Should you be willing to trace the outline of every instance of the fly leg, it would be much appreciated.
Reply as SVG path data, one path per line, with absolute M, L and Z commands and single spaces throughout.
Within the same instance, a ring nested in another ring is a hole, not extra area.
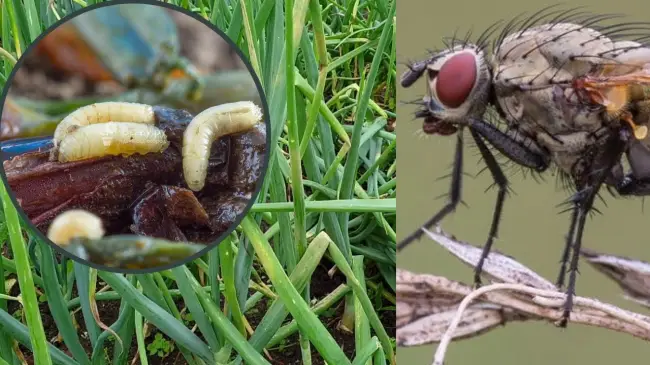
M 591 162 L 591 169 L 583 176 L 573 176 L 577 180 L 581 182 L 577 184 L 580 190 L 569 200 L 573 203 L 573 211 L 567 242 L 563 255 L 563 261 L 559 281 L 564 281 L 566 262 L 569 257 L 568 249 L 572 249 L 569 267 L 569 279 L 567 287 L 563 313 L 558 325 L 566 328 L 573 304 L 582 239 L 587 216 L 593 207 L 594 201 L 601 187 L 619 162 L 626 145 L 626 139 L 616 134 L 606 142 L 605 147 L 599 150 Z
M 574 201 L 574 207 L 566 246 L 563 253 L 561 271 L 559 276 L 558 283 L 563 283 L 566 271 L 566 265 L 569 258 L 569 250 L 572 249 L 571 259 L 569 269 L 569 280 L 566 293 L 567 296 L 564 305 L 564 310 L 559 325 L 561 327 L 566 327 L 573 304 L 573 299 L 578 270 L 578 263 L 584 228 L 586 222 L 586 218 L 593 205 L 593 201 L 599 190 L 601 184 L 595 184 L 578 193 Z
M 571 221 L 569 229 L 569 233 L 566 237 L 565 244 L 562 255 L 560 260 L 561 264 L 560 271 L 556 282 L 556 286 L 561 290 L 564 286 L 566 277 L 567 267 L 569 260 L 569 256 L 571 251 L 572 241 L 573 237 L 572 236 L 575 231 L 577 220 L 578 222 L 578 210 L 574 208 L 572 211 Z
M 494 180 L 494 184 L 498 185 L 498 190 L 496 204 L 493 213 L 492 221 L 489 233 L 480 258 L 474 269 L 474 283 L 477 287 L 481 285 L 481 275 L 484 262 L 490 252 L 494 240 L 498 235 L 498 229 L 501 218 L 502 210 L 508 188 L 508 181 L 506 177 L 494 156 L 480 136 L 474 129 L 469 129 L 472 135 L 483 159 Z
M 615 186 L 615 189 L 619 195 L 624 196 L 650 196 L 650 179 L 640 179 L 636 178 L 633 174 L 628 174 L 620 183 Z
M 499 189 L 490 231 L 480 259 L 475 268 L 475 284 L 480 285 L 480 277 L 485 258 L 489 255 L 494 239 L 497 235 L 503 205 L 508 187 L 508 181 L 494 156 L 487 146 L 483 139 L 508 158 L 518 164 L 541 172 L 547 169 L 549 165 L 549 158 L 536 144 L 533 140 L 523 137 L 517 133 L 501 131 L 491 124 L 482 120 L 473 119 L 467 122 L 472 135 L 487 166 L 491 173 L 495 183 Z M 445 217 L 454 211 L 461 199 L 463 148 L 462 127 L 457 133 L 457 142 L 453 166 L 451 187 L 449 193 L 449 201 L 441 210 L 421 227 L 427 229 L 436 225 Z M 414 232 L 401 241 L 397 246 L 398 251 L 420 238 L 425 232 L 421 229 Z
M 569 263 L 572 245 L 577 226 L 580 219 L 578 205 L 588 199 L 588 195 L 593 188 L 588 187 L 588 179 L 581 178 L 583 179 L 576 179 L 575 183 L 578 188 L 578 192 L 569 199 L 569 202 L 573 204 L 569 228 L 567 236 L 565 238 L 565 244 L 560 261 L 560 270 L 556 281 L 556 285 L 559 290 L 564 289 L 567 270 Z M 585 160 L 582 160 L 582 167 L 580 172 L 576 171 L 578 167 L 574 166 L 573 176 L 588 177 L 594 175 L 587 172 L 589 167 L 593 166 L 593 161 L 585 166 Z M 603 138 L 603 135 L 593 135 L 597 139 Z M 618 181 L 618 178 L 614 178 L 614 181 Z
M 445 217 L 454 211 L 461 199 L 462 172 L 463 156 L 463 128 L 461 127 L 456 131 L 457 140 L 453 164 L 451 184 L 448 203 L 437 213 L 432 217 L 420 228 L 409 235 L 397 244 L 397 251 L 400 251 L 421 237 L 424 233 L 423 229 L 428 229 L 436 225 Z M 406 88 L 412 86 L 418 79 L 424 75 L 428 65 L 433 59 L 429 59 L 408 64 L 409 70 L 402 75 L 400 82 L 402 86 Z M 419 116 L 425 118 L 428 112 Z M 431 104 L 434 108 L 436 104 Z
M 475 133 L 484 139 L 498 151 L 507 158 L 521 166 L 532 169 L 538 172 L 543 172 L 549 167 L 550 161 L 549 155 L 532 139 L 514 130 L 502 131 L 491 123 L 476 119 L 471 119 L 468 125 L 473 134 Z
M 425 223 L 421 228 L 412 233 L 400 242 L 397 246 L 397 250 L 400 251 L 421 237 L 424 233 L 423 229 L 428 229 L 436 225 L 445 217 L 454 211 L 461 199 L 462 172 L 463 154 L 463 127 L 457 131 L 457 141 L 453 164 L 451 187 L 449 193 L 449 202 L 436 214 L 427 221 Z
M 501 218 L 503 206 L 508 188 L 508 181 L 502 169 L 491 151 L 483 140 L 483 138 L 508 158 L 521 165 L 530 166 L 539 171 L 544 170 L 548 165 L 546 158 L 542 155 L 536 153 L 526 146 L 526 140 L 521 138 L 517 140 L 516 135 L 509 135 L 499 130 L 492 125 L 480 120 L 473 120 L 470 124 L 470 131 L 475 141 L 480 153 L 498 188 L 497 198 L 493 214 L 490 230 L 480 258 L 474 270 L 474 282 L 476 287 L 482 283 L 480 277 L 485 260 L 489 254 L 494 240 L 498 235 L 498 229 Z

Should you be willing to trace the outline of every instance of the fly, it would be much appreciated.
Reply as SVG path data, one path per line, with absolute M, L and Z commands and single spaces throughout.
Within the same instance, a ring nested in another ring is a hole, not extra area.
M 401 79 L 401 85 L 407 89 L 424 76 L 426 80 L 426 93 L 415 116 L 423 119 L 423 133 L 456 136 L 456 144 L 448 203 L 421 227 L 430 228 L 438 224 L 456 208 L 461 199 L 464 133 L 468 129 L 498 189 L 491 226 L 474 274 L 475 284 L 479 285 L 483 263 L 490 251 L 498 231 L 509 182 L 494 155 L 494 149 L 513 162 L 539 174 L 554 166 L 565 180 L 573 193 L 568 201 L 572 212 L 569 232 L 562 254 L 562 263 L 557 282 L 558 287 L 563 288 L 568 267 L 567 297 L 560 326 L 566 326 L 573 303 L 579 255 L 586 218 L 601 187 L 605 186 L 623 196 L 650 196 L 650 139 L 647 134 L 650 123 L 650 47 L 641 42 L 650 38 L 637 33 L 645 29 L 634 23 L 604 25 L 603 21 L 617 18 L 612 15 L 595 15 L 582 12 L 558 10 L 551 5 L 524 19 L 516 17 L 503 27 L 493 42 L 488 41 L 501 25 L 497 23 L 489 28 L 475 41 L 452 39 L 445 49 L 432 53 L 428 59 L 412 63 Z M 417 230 L 398 243 L 399 251 L 424 235 L 422 230 Z M 631 172 L 625 172 L 622 163 L 626 156 Z

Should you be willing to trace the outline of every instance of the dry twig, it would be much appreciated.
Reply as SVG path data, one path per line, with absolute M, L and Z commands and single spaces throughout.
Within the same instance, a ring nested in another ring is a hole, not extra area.
M 553 284 L 511 257 L 493 251 L 485 261 L 483 272 L 493 284 L 474 290 L 471 286 L 436 275 L 418 274 L 399 269 L 397 273 L 398 312 L 397 321 L 397 344 L 404 347 L 433 343 L 439 343 L 434 360 L 434 365 L 442 365 L 447 347 L 451 341 L 478 336 L 508 322 L 535 320 L 556 323 L 561 317 L 565 294 L 557 289 Z M 594 326 L 626 333 L 650 342 L 650 317 L 629 311 L 589 298 L 575 297 L 573 310 L 570 316 L 570 322 Z M 583 250 L 582 255 L 597 269 L 619 283 L 629 299 L 650 307 L 650 263 Z M 467 264 L 474 266 L 479 259 L 482 249 L 460 241 L 438 229 L 434 232 L 426 231 L 427 235 Z

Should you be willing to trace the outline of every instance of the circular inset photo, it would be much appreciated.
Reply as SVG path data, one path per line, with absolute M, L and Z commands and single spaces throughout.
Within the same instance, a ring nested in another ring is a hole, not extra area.
M 32 225 L 36 233 L 64 254 L 98 269 L 120 272 L 161 270 L 182 264 L 203 254 L 232 232 L 252 205 L 260 188 L 268 163 L 269 127 L 267 106 L 259 80 L 243 54 L 225 34 L 197 16 L 164 4 L 108 3 L 63 19 L 36 40 L 18 61 L 3 93 L 1 126 L 2 176 L 23 219 Z

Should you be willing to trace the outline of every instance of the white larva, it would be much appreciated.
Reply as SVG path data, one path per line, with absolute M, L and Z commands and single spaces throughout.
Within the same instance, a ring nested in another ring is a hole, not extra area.
M 212 143 L 222 136 L 244 132 L 251 129 L 262 120 L 262 110 L 251 101 L 224 104 L 212 107 L 200 113 L 193 119 L 184 132 L 182 153 L 183 157 L 183 168 L 185 180 L 189 188 L 195 191 L 199 191 L 203 188 L 207 174 L 208 160 Z
M 102 102 L 88 105 L 80 108 L 70 114 L 59 123 L 54 133 L 53 140 L 55 148 L 65 137 L 65 136 L 80 127 L 101 123 L 114 122 L 124 122 L 141 123 L 153 125 L 155 122 L 153 107 L 149 105 L 135 103 L 121 102 Z
M 129 156 L 137 153 L 144 154 L 163 151 L 170 145 L 165 132 L 155 126 L 131 122 L 108 122 L 100 124 L 94 124 L 82 127 L 70 133 L 62 140 L 58 149 L 58 162 L 69 162 L 110 155 L 117 156 Z
M 84 210 L 76 209 L 67 211 L 56 217 L 51 224 L 48 230 L 47 237 L 54 243 L 60 246 L 66 246 L 74 238 L 79 238 L 98 239 L 103 237 L 105 233 L 103 224 L 100 218 L 93 214 Z

